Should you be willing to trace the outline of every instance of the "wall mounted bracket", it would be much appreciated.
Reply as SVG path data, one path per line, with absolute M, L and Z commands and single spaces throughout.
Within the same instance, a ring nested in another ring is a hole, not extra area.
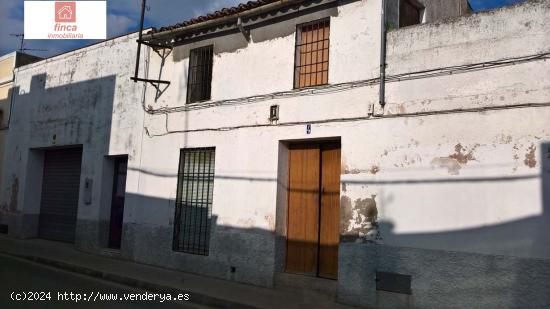
M 146 5 L 146 0 L 142 0 L 141 7 L 141 11 L 140 28 L 138 34 L 138 38 L 137 43 L 138 43 L 136 59 L 135 71 L 134 76 L 130 78 L 135 82 L 146 82 L 152 84 L 159 91 L 159 84 L 164 84 L 169 85 L 171 81 L 161 80 L 156 80 L 144 78 L 139 78 L 138 76 L 141 51 L 141 46 L 142 44 L 147 46 L 152 47 L 155 52 L 160 55 L 159 50 L 161 49 L 165 50 L 166 49 L 172 50 L 171 46 L 155 43 L 147 42 L 142 39 L 143 31 L 144 17 Z M 164 61 L 164 57 L 162 56 Z

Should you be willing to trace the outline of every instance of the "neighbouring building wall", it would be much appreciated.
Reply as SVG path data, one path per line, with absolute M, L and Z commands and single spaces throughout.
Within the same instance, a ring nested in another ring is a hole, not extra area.
M 5 147 L 6 131 L 8 128 L 8 122 L 10 115 L 10 106 L 13 81 L 13 71 L 15 63 L 16 52 L 0 57 L 0 187 L 2 183 L 1 177 L 3 166 L 3 156 Z
M 516 8 L 503 9 L 462 18 L 452 22 L 435 25 L 428 24 L 392 32 L 388 36 L 388 76 L 431 70 L 432 78 L 415 78 L 387 83 L 387 115 L 408 115 L 465 111 L 475 111 L 481 113 L 463 113 L 462 120 L 446 126 L 445 115 L 439 116 L 444 121 L 440 125 L 433 123 L 425 134 L 422 130 L 410 138 L 399 137 L 399 146 L 369 151 L 386 153 L 376 177 L 383 181 L 384 177 L 403 179 L 439 177 L 443 178 L 481 180 L 485 177 L 495 181 L 482 181 L 473 185 L 457 182 L 450 188 L 430 185 L 430 197 L 408 195 L 425 190 L 408 185 L 404 192 L 395 192 L 393 201 L 399 208 L 388 209 L 384 216 L 394 224 L 394 231 L 402 234 L 470 229 L 475 227 L 492 226 L 521 218 L 537 217 L 544 213 L 541 160 L 537 160 L 550 133 L 544 124 L 544 118 L 533 117 L 540 113 L 545 113 L 550 93 L 550 76 L 547 72 L 548 61 L 544 58 L 537 61 L 528 61 L 548 54 L 550 50 L 550 37 L 545 29 L 550 25 L 549 2 L 535 2 Z M 446 246 L 430 240 L 429 248 L 475 251 L 480 253 L 507 254 L 519 256 L 550 258 L 550 249 L 546 247 L 519 242 L 513 247 L 508 236 L 498 241 L 487 239 L 476 245 L 466 239 Z M 425 211 L 417 212 L 406 204 L 420 198 Z M 450 196 L 468 200 L 472 197 L 476 202 L 460 203 L 460 208 L 448 201 Z M 502 108 L 492 119 L 489 110 L 485 115 L 483 108 Z M 490 67 L 490 62 L 503 59 L 499 66 Z M 413 240 L 407 240 L 408 245 L 423 246 Z M 433 116 L 426 116 L 421 120 L 436 121 Z M 424 136 L 432 141 L 424 143 L 418 140 Z M 447 127 L 452 133 L 443 133 L 442 127 Z M 508 24 L 506 31 L 502 31 L 502 24 Z M 403 123 L 418 121 L 412 118 Z M 411 132 L 393 129 L 392 132 Z M 384 168 L 391 174 L 381 173 Z M 458 217 L 449 216 L 454 211 Z M 421 225 L 430 226 L 427 231 Z M 492 205 L 496 208 L 479 207 Z M 484 192 L 481 197 L 475 192 Z M 528 107 L 524 111 L 517 108 Z
M 29 64 L 42 60 L 43 58 L 36 56 L 31 55 L 20 52 L 15 52 L 17 53 L 15 66 L 16 68 Z
M 342 301 L 369 306 L 435 308 L 450 305 L 461 307 L 538 307 L 549 303 L 550 249 L 550 177 L 549 170 L 550 132 L 547 119 L 550 115 L 550 80 L 548 56 L 550 51 L 550 2 L 533 0 L 522 5 L 463 17 L 446 23 L 426 24 L 390 32 L 388 36 L 387 103 L 384 113 L 386 118 L 374 121 L 363 131 L 369 134 L 346 141 L 353 145 L 364 143 L 364 147 L 345 154 L 347 170 L 342 177 L 347 192 L 342 192 L 342 206 L 349 217 L 343 222 L 345 231 L 357 236 L 368 233 L 359 219 L 366 204 L 375 205 L 378 211 L 378 231 L 381 239 L 376 246 L 356 239 L 342 245 L 340 253 L 349 258 L 341 260 L 340 283 L 339 297 Z M 375 270 L 412 275 L 412 296 L 376 291 Z M 505 60 L 495 66 L 487 65 L 494 60 Z M 400 77 L 400 81 L 391 78 L 403 73 Z M 422 71 L 432 77 L 423 76 Z
M 4 83 L 7 82 L 12 81 L 13 75 L 13 69 L 15 65 L 15 62 L 14 64 L 16 53 L 14 52 L 0 57 L 0 83 Z
M 41 58 L 18 52 L 14 52 L 1 57 L 0 58 L 0 187 L 1 189 L 2 181 L 3 157 L 4 155 L 6 138 L 9 127 L 13 88 L 14 73 L 14 69 L 23 65 L 38 61 Z
M 9 234 L 18 237 L 37 237 L 40 207 L 43 154 L 45 150 L 74 146 L 83 146 L 78 212 L 76 228 L 76 245 L 83 250 L 94 251 L 106 247 L 110 210 L 112 187 L 104 184 L 112 181 L 113 171 L 106 168 L 109 155 L 128 155 L 130 162 L 139 162 L 139 144 L 142 137 L 142 122 L 143 108 L 142 103 L 143 85 L 131 81 L 135 59 L 137 33 L 134 33 L 24 66 L 16 70 L 16 81 L 14 85 L 14 103 L 9 133 L 6 144 L 3 184 L 0 190 L 0 205 L 2 209 L 2 222 L 9 225 Z M 86 182 L 91 183 L 91 196 L 89 204 L 85 202 L 84 186 Z M 127 185 L 130 189 L 135 184 L 134 173 L 129 171 Z

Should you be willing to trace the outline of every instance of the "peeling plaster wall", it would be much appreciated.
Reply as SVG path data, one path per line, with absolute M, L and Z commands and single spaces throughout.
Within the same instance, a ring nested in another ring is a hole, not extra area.
M 538 154 L 540 160 L 542 146 L 549 141 L 550 133 L 544 121 L 548 107 L 404 118 L 381 121 L 371 136 L 388 136 L 369 144 L 368 150 L 347 156 L 348 164 L 358 170 L 367 170 L 374 165 L 381 169 L 375 176 L 368 172 L 349 176 L 349 180 L 370 181 L 372 194 L 377 194 L 381 221 L 387 221 L 385 243 L 394 245 L 533 257 L 550 257 L 550 251 L 544 246 L 527 241 L 510 242 L 520 237 L 506 237 L 512 230 L 490 233 L 476 237 L 464 236 L 464 241 L 454 240 L 427 241 L 413 238 L 400 238 L 399 235 L 448 232 L 487 227 L 502 225 L 528 218 L 546 217 L 549 211 L 542 202 L 547 192 L 541 191 L 544 178 L 542 162 L 535 163 Z M 446 23 L 422 25 L 391 32 L 388 36 L 388 75 L 443 67 L 480 63 L 486 61 L 537 54 L 550 51 L 549 18 L 550 3 L 546 1 L 532 1 L 520 6 L 502 9 L 460 18 Z M 533 62 L 460 74 L 449 74 L 438 77 L 388 83 L 386 114 L 401 114 L 549 102 L 550 86 L 549 61 Z M 353 189 L 348 186 L 350 193 L 353 199 Z
M 342 182 L 346 184 L 346 191 L 341 193 L 353 201 L 354 207 L 360 207 L 357 201 L 375 195 L 381 232 L 384 243 L 390 245 L 532 257 L 548 258 L 550 253 L 543 242 L 523 241 L 545 232 L 536 222 L 548 213 L 542 200 L 547 192 L 542 191 L 543 172 L 541 163 L 532 167 L 525 163 L 524 156 L 530 157 L 533 147 L 542 147 L 550 138 L 544 117 L 550 116 L 548 109 L 494 111 L 481 115 L 461 114 L 410 119 L 404 123 L 399 119 L 376 121 L 366 128 L 372 135 L 343 138 L 343 147 L 363 142 L 371 146 L 367 149 L 345 152 L 346 165 L 355 167 L 359 172 L 348 171 L 342 177 Z M 519 224 L 514 228 L 514 222 L 533 219 L 533 228 L 539 231 L 523 230 Z M 378 166 L 380 171 L 374 174 L 369 170 L 372 165 Z M 389 132 L 391 138 L 380 140 L 379 136 L 387 136 Z M 468 124 L 459 128 L 450 124 L 462 124 Z M 503 129 L 501 123 L 509 124 Z M 540 151 L 535 156 L 540 159 Z
M 378 85 L 358 87 L 315 95 L 288 95 L 283 98 L 230 102 L 218 101 L 291 90 L 295 24 L 327 16 L 331 18 L 330 66 L 329 83 L 335 84 L 378 77 L 379 57 L 379 1 L 353 1 L 334 9 L 329 9 L 271 26 L 252 30 L 250 43 L 237 33 L 177 47 L 161 66 L 156 54 L 150 53 L 149 75 L 168 78 L 172 83 L 160 96 L 148 86 L 146 104 L 152 110 L 183 107 L 184 111 L 146 115 L 139 194 L 147 196 L 147 201 L 132 210 L 127 228 L 133 240 L 133 256 L 137 260 L 254 284 L 271 286 L 273 271 L 279 271 L 274 219 L 277 215 L 279 142 L 341 136 L 342 148 L 341 227 L 342 241 L 356 250 L 365 250 L 359 243 L 374 243 L 389 247 L 415 247 L 428 255 L 430 251 L 548 259 L 548 212 L 545 208 L 541 156 L 542 148 L 550 139 L 546 118 L 550 117 L 549 107 L 506 108 L 511 105 L 548 102 L 550 95 L 550 62 L 541 60 L 481 70 L 387 83 L 387 107 L 383 111 L 378 104 Z M 490 61 L 545 52 L 550 45 L 546 30 L 550 23 L 548 2 L 534 1 L 520 6 L 457 18 L 443 23 L 426 24 L 390 32 L 388 36 L 388 75 Z M 215 220 L 209 257 L 201 257 L 171 251 L 179 150 L 185 148 L 216 146 L 216 173 L 213 210 Z M 205 103 L 186 105 L 186 83 L 189 49 L 214 44 L 212 100 Z M 279 126 L 268 125 L 269 105 L 280 105 Z M 312 122 L 312 134 L 306 134 L 305 125 Z M 371 104 L 377 117 L 368 117 Z M 498 110 L 468 110 L 493 107 L 503 108 Z M 152 255 L 149 246 L 160 248 Z M 236 266 L 236 273 L 229 273 L 230 266 Z M 344 259 L 350 251 L 340 251 Z M 203 107 L 211 102 L 218 106 Z
M 112 176 L 102 174 L 105 155 L 129 154 L 130 166 L 139 162 L 139 144 L 141 140 L 143 119 L 142 96 L 143 85 L 130 82 L 131 70 L 135 62 L 135 33 L 21 67 L 16 70 L 16 80 L 14 86 L 14 104 L 10 129 L 6 142 L 5 161 L 2 186 L 0 190 L 0 205 L 5 205 L 2 216 L 9 226 L 9 233 L 17 237 L 37 237 L 43 158 L 42 153 L 46 148 L 82 145 L 83 151 L 80 197 L 77 220 L 76 243 L 81 249 L 94 250 L 105 245 L 100 238 L 100 230 L 108 229 L 109 205 L 100 205 L 101 195 L 111 195 L 110 189 L 102 191 L 101 181 Z M 84 204 L 84 181 L 88 178 L 93 181 L 92 204 Z M 128 173 L 127 187 L 132 188 L 134 174 Z

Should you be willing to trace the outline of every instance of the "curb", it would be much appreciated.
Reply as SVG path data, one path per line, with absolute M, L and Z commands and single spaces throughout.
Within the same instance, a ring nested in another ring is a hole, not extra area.
M 0 251 L 2 253 L 10 256 L 27 260 L 60 269 L 93 277 L 137 288 L 156 293 L 169 293 L 173 294 L 184 293 L 188 293 L 190 297 L 188 302 L 194 304 L 217 308 L 226 308 L 230 309 L 234 308 L 257 309 L 261 308 L 245 304 L 227 300 L 195 292 L 191 292 L 171 287 L 117 274 L 105 272 L 90 268 L 51 259 L 35 256 L 14 254 Z

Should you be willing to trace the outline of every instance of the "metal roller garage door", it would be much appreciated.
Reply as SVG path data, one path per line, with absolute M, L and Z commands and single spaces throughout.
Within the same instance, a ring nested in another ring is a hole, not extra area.
M 46 150 L 44 156 L 44 167 L 39 225 L 39 237 L 45 239 L 68 242 L 74 242 L 75 230 L 77 214 L 80 182 L 82 154 L 82 148 L 69 148 L 71 149 Z

